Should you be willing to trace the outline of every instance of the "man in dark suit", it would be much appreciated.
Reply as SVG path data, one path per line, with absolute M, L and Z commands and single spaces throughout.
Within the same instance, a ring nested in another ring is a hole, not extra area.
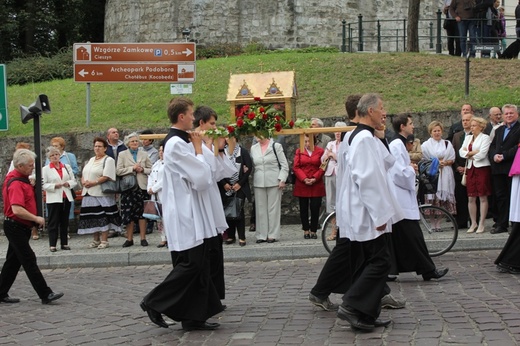
M 466 163 L 466 159 L 460 156 L 459 151 L 464 141 L 465 137 L 470 134 L 471 119 L 473 118 L 473 113 L 467 113 L 462 115 L 462 124 L 463 130 L 454 134 L 452 142 L 456 156 L 453 167 L 455 182 L 455 192 L 456 208 L 457 212 L 456 217 L 457 224 L 459 229 L 464 229 L 468 227 L 469 216 L 467 191 L 466 187 L 461 184 L 462 177 L 464 173 L 464 168 Z
M 520 125 L 517 120 L 519 116 L 517 106 L 511 104 L 507 104 L 502 107 L 503 119 L 503 125 L 497 128 L 489 150 L 489 157 L 491 164 L 492 173 L 493 195 L 497 209 L 497 218 L 495 227 L 491 231 L 492 234 L 508 232 L 511 185 L 511 179 L 509 176 L 509 172 L 518 148 L 520 137 Z
M 453 123 L 449 130 L 447 140 L 451 142 L 453 139 L 454 134 L 463 130 L 462 123 L 462 121 L 458 121 L 458 122 Z M 460 112 L 461 116 L 467 113 L 471 113 L 472 115 L 474 114 L 474 110 L 471 104 L 463 104 Z

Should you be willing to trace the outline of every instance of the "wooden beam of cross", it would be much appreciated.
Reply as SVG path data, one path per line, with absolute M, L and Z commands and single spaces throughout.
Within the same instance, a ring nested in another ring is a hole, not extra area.
M 314 135 L 322 133 L 346 132 L 354 130 L 356 126 L 347 126 L 345 127 L 332 127 L 310 128 L 302 128 L 288 129 L 284 129 L 276 133 L 276 135 L 299 135 L 300 147 L 300 151 L 304 151 L 305 147 L 304 143 L 305 139 L 305 135 L 309 135 L 310 143 L 310 149 L 314 151 Z M 144 135 L 140 135 L 139 137 L 141 140 L 146 139 L 164 139 L 166 136 L 166 134 L 148 134 Z

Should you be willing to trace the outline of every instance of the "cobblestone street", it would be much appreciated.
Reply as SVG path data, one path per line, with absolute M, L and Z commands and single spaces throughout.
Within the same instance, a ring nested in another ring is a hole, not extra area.
M 450 273 L 439 281 L 423 282 L 422 278 L 410 273 L 401 275 L 397 281 L 389 283 L 394 296 L 407 299 L 407 308 L 400 310 L 383 310 L 381 317 L 393 319 L 393 323 L 387 328 L 378 328 L 372 333 L 353 332 L 347 323 L 336 318 L 335 313 L 323 311 L 308 303 L 307 296 L 325 262 L 324 258 L 262 262 L 226 262 L 227 310 L 210 320 L 221 322 L 221 328 L 215 331 L 183 332 L 178 322 L 167 329 L 159 328 L 152 324 L 138 305 L 143 296 L 167 275 L 171 267 L 167 265 L 96 268 L 49 269 L 43 272 L 51 288 L 66 293 L 63 298 L 49 305 L 42 305 L 22 271 L 9 294 L 23 300 L 17 304 L 0 304 L 0 345 L 113 345 L 117 344 L 140 345 L 402 345 L 512 345 L 520 342 L 520 276 L 498 273 L 493 264 L 498 250 L 449 253 L 434 260 L 438 267 L 450 267 Z M 333 295 L 332 301 L 340 303 L 340 296 Z

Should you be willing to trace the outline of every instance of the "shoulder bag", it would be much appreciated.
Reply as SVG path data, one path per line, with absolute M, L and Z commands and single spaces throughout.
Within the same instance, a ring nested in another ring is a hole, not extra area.
M 108 180 L 102 183 L 101 184 L 101 189 L 103 193 L 108 194 L 114 194 L 119 192 L 118 190 L 116 181 L 114 181 L 110 179 L 108 179 Z M 103 162 L 103 169 L 104 169 L 107 157 L 106 156 Z
M 289 172 L 288 176 L 286 180 L 286 184 L 295 184 L 296 178 L 295 174 L 292 168 L 290 166 L 289 168 Z M 276 143 L 273 143 L 273 151 L 275 155 L 278 165 L 279 170 L 281 170 L 281 165 L 279 160 L 277 154 L 275 146 Z

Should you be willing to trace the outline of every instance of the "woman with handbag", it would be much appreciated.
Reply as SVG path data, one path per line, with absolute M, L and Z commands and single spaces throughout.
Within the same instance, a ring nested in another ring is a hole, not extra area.
M 253 162 L 255 171 L 253 179 L 256 208 L 256 233 L 257 243 L 275 243 L 280 236 L 281 206 L 281 201 L 283 192 L 289 172 L 289 167 L 281 144 L 275 143 L 273 139 L 267 138 L 259 138 L 257 143 L 251 147 L 251 158 Z
M 227 144 L 224 150 L 226 154 L 232 161 L 237 166 L 238 172 L 230 178 L 226 178 L 218 182 L 225 210 L 227 210 L 226 205 L 232 199 L 239 199 L 241 204 L 239 212 L 234 211 L 234 215 L 226 214 L 226 221 L 229 227 L 226 231 L 228 237 L 225 242 L 228 245 L 236 242 L 236 233 L 238 233 L 239 241 L 240 246 L 246 246 L 244 205 L 245 199 L 251 200 L 251 192 L 249 184 L 249 177 L 253 168 L 252 160 L 248 151 L 237 143 L 234 148 L 233 152 L 229 154 L 229 147 Z
M 162 183 L 162 173 L 164 168 L 163 153 L 163 146 L 161 145 L 158 151 L 159 158 L 153 165 L 148 180 L 147 191 L 150 196 L 155 196 L 156 203 L 161 203 Z M 165 235 L 164 230 L 162 219 L 161 219 L 156 222 L 161 239 L 161 242 L 156 246 L 159 248 L 164 248 L 167 244 L 167 240 Z
M 320 207 L 322 202 L 322 197 L 325 196 L 325 186 L 323 180 L 324 171 L 321 167 L 321 159 L 324 154 L 324 150 L 318 146 L 314 146 L 314 150 L 310 150 L 310 143 L 309 136 L 305 135 L 304 145 L 305 147 L 302 153 L 298 147 L 295 154 L 293 168 L 296 178 L 293 195 L 299 198 L 300 216 L 305 239 L 317 239 L 317 232 Z M 310 225 L 309 222 L 309 208 L 310 210 Z
M 329 142 L 321 158 L 322 164 L 322 168 L 324 171 L 324 178 L 326 193 L 326 212 L 329 214 L 335 211 L 336 187 L 336 180 L 337 158 L 336 156 L 341 142 L 341 132 L 334 132 L 335 140 Z M 331 241 L 336 239 L 337 231 L 334 218 L 333 223 L 333 228 L 331 233 L 327 239 Z M 336 122 L 334 127 L 343 127 L 347 126 L 345 122 Z
M 466 159 L 465 171 L 468 200 L 468 208 L 471 222 L 471 226 L 466 233 L 481 233 L 485 232 L 485 221 L 488 210 L 488 196 L 491 195 L 491 169 L 488 154 L 491 142 L 490 137 L 482 132 L 487 127 L 487 121 L 479 117 L 473 117 L 471 120 L 471 135 L 466 136 L 462 145 L 459 151 L 460 156 Z M 477 229 L 477 207 L 476 200 L 478 197 L 480 201 L 480 218 Z
M 115 182 L 116 178 L 115 160 L 106 154 L 108 143 L 104 138 L 96 137 L 93 141 L 95 156 L 91 158 L 83 168 L 81 182 L 83 187 L 82 196 L 83 196 L 78 227 L 78 234 L 93 234 L 94 239 L 88 248 L 106 249 L 109 245 L 108 240 L 108 231 L 113 230 L 119 233 L 121 221 L 114 194 L 108 194 L 103 192 L 103 184 L 109 181 Z
M 72 190 L 77 184 L 70 165 L 61 163 L 60 158 L 61 153 L 57 148 L 51 146 L 46 149 L 46 157 L 50 160 L 49 164 L 45 165 L 42 170 L 43 189 L 46 193 L 46 200 L 48 215 L 48 227 L 50 252 L 57 252 L 56 244 L 59 235 L 62 250 L 70 250 L 68 242 L 69 211 L 74 200 Z
M 129 149 L 119 153 L 117 163 L 116 173 L 120 179 L 122 224 L 125 226 L 127 239 L 122 246 L 125 247 L 134 246 L 133 237 L 134 223 L 138 222 L 141 246 L 149 246 L 146 237 L 146 220 L 143 216 L 144 200 L 148 199 L 147 186 L 148 176 L 151 171 L 152 165 L 147 153 L 142 150 L 138 150 L 141 143 L 138 133 L 134 132 L 124 137 L 124 144 Z M 122 186 L 125 181 L 126 187 Z

